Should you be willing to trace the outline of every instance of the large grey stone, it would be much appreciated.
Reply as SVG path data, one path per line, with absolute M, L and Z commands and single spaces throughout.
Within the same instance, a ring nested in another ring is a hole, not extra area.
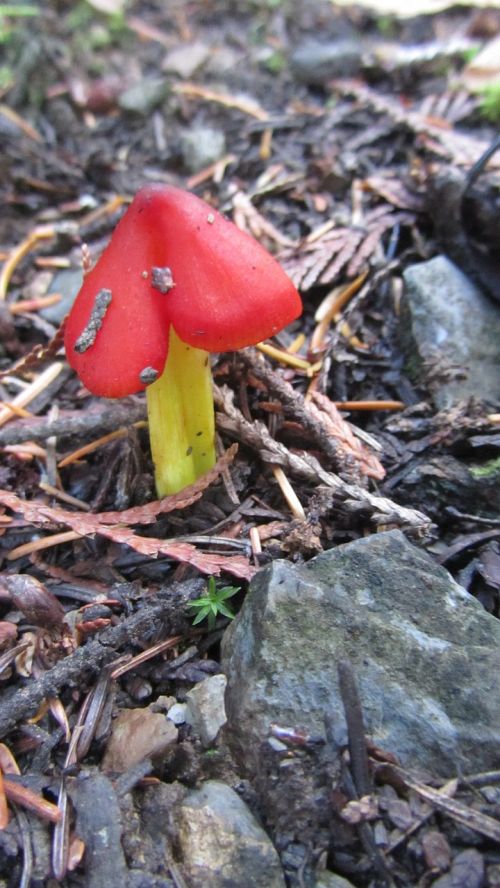
M 378 745 L 398 755 L 404 763 L 447 774 L 500 766 L 500 622 L 490 615 L 424 552 L 410 544 L 398 530 L 367 537 L 324 553 L 301 567 L 278 561 L 256 574 L 240 614 L 226 632 L 223 644 L 223 665 L 228 677 L 226 700 L 228 722 L 225 731 L 237 757 L 250 773 L 258 771 L 261 745 L 274 721 L 282 725 L 302 726 L 313 732 L 322 732 L 324 715 L 327 711 L 339 721 L 340 734 L 343 708 L 338 689 L 337 664 L 340 658 L 350 658 L 356 672 L 368 733 Z
M 496 402 L 500 397 L 500 311 L 447 257 L 440 255 L 428 261 L 411 266 L 403 272 L 406 288 L 404 309 L 402 316 L 404 337 L 410 348 L 410 370 L 414 356 L 425 368 L 429 387 L 438 408 L 447 408 L 472 396 L 485 401 Z
M 363 46 L 358 39 L 341 38 L 327 42 L 309 39 L 295 48 L 291 56 L 291 68 L 296 79 L 303 83 L 309 84 L 324 85 L 331 79 L 337 77 L 352 77 L 358 74 L 363 64 Z
M 193 126 L 182 134 L 181 141 L 181 152 L 186 167 L 190 173 L 195 173 L 222 158 L 226 150 L 226 143 L 223 131 L 207 126 Z
M 207 781 L 200 789 L 190 792 L 178 807 L 176 820 L 178 833 L 177 840 L 185 874 L 191 888 L 245 888 L 284 888 L 285 882 L 277 852 L 266 834 L 240 797 L 227 785 L 218 781 Z

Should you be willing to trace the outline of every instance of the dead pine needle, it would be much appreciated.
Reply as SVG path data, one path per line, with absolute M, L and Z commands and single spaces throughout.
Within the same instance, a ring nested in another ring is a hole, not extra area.
M 178 645 L 183 639 L 183 635 L 177 635 L 158 643 L 116 667 L 110 674 L 111 680 L 115 681 L 121 676 L 157 656 L 161 653 Z
M 299 499 L 283 470 L 279 465 L 272 465 L 271 468 L 274 476 L 289 507 L 294 517 L 299 520 L 304 521 L 306 520 L 306 515 Z
M 24 257 L 42 240 L 53 238 L 56 232 L 53 226 L 40 226 L 33 231 L 16 247 L 12 250 L 4 264 L 0 274 L 0 300 L 5 300 L 10 281 L 15 270 Z
M 254 526 L 250 528 L 249 534 L 250 542 L 252 550 L 252 554 L 255 560 L 262 553 L 262 549 L 260 537 L 258 527 Z
M 5 792 L 4 785 L 3 773 L 0 768 L 0 831 L 6 828 L 9 822 L 9 813 L 7 805 L 7 800 Z
M 199 99 L 210 102 L 214 102 L 228 108 L 234 109 L 262 121 L 268 121 L 268 113 L 255 101 L 251 99 L 244 99 L 239 97 L 221 93 L 194 83 L 186 82 L 181 84 L 177 84 L 173 87 L 173 91 L 177 94 L 183 95 L 191 99 Z
M 59 293 L 54 293 L 46 296 L 42 296 L 36 299 L 22 300 L 9 304 L 10 313 L 13 315 L 21 314 L 25 312 L 35 312 L 41 309 L 52 306 L 60 302 L 62 297 Z
M 310 362 L 295 355 L 277 348 L 267 343 L 262 342 L 256 345 L 257 350 L 269 357 L 273 358 L 284 365 L 297 369 L 304 370 L 310 370 L 312 366 Z
M 19 546 L 11 550 L 6 556 L 7 560 L 14 560 L 51 547 L 64 543 L 73 541 L 82 538 L 82 534 L 71 531 L 66 531 L 41 538 Z
M 91 211 L 84 217 L 80 221 L 81 227 L 87 227 L 94 224 L 104 216 L 111 215 L 122 207 L 123 204 L 127 202 L 127 198 L 121 195 L 116 195 L 103 205 Z
M 48 820 L 53 823 L 57 823 L 60 819 L 60 812 L 57 806 L 38 795 L 33 791 L 9 778 L 4 777 L 4 788 L 7 798 L 12 802 L 31 811 L 44 819 Z
M 34 442 L 29 441 L 24 444 L 8 445 L 3 448 L 3 452 L 13 454 L 18 460 L 30 461 L 35 458 L 45 461 L 47 458 L 47 451 L 42 447 Z
M 336 407 L 340 410 L 349 411 L 380 411 L 384 410 L 389 411 L 396 411 L 404 409 L 406 405 L 400 401 L 394 401 L 386 400 L 376 401 L 368 400 L 366 401 L 347 401 L 333 402 L 335 407 Z
M 306 337 L 304 333 L 299 333 L 287 348 L 287 354 L 297 354 L 304 345 L 306 341 Z
M 46 482 L 40 480 L 39 484 L 39 488 L 49 495 L 59 500 L 75 507 L 83 511 L 90 511 L 90 506 L 85 502 L 74 497 Z
M 16 408 L 23 408 L 32 401 L 52 383 L 57 378 L 63 367 L 61 360 L 53 363 L 37 376 L 35 380 L 27 386 L 14 398 L 9 406 L 5 405 L 0 408 L 0 426 L 12 419 Z
M 58 466 L 59 470 L 73 463 L 94 452 L 101 447 L 111 442 L 127 436 L 128 432 L 128 428 L 123 427 L 105 435 L 79 448 L 59 461 Z M 142 428 L 148 424 L 144 421 L 139 421 L 133 424 L 133 428 Z
M 339 288 L 337 287 L 330 291 L 318 307 L 315 314 L 315 318 L 317 325 L 312 335 L 310 347 L 312 354 L 323 347 L 329 328 L 333 320 L 338 320 L 341 310 L 347 305 L 350 300 L 359 290 L 365 281 L 368 273 L 364 272 L 346 286 Z
M 27 136 L 35 142 L 42 143 L 44 140 L 40 133 L 27 121 L 11 107 L 4 103 L 0 103 L 0 115 L 12 123 Z

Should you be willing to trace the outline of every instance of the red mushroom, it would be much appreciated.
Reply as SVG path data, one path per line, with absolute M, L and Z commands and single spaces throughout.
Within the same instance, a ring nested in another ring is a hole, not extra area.
M 147 388 L 149 426 L 157 489 L 160 496 L 181 490 L 215 463 L 213 405 L 209 351 L 235 350 L 272 336 L 297 317 L 302 309 L 299 294 L 278 263 L 265 249 L 193 194 L 163 184 L 142 187 L 116 228 L 110 242 L 93 270 L 87 274 L 67 321 L 64 341 L 68 360 L 90 392 L 107 397 L 121 397 Z

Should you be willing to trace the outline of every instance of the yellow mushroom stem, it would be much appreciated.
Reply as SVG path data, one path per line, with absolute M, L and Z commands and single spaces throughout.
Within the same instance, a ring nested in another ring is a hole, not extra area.
M 190 346 L 178 338 L 171 326 L 167 361 L 161 376 L 146 389 L 150 439 L 155 475 L 156 489 L 159 497 L 173 494 L 193 483 L 214 465 L 216 461 L 214 411 L 210 357 L 208 352 Z

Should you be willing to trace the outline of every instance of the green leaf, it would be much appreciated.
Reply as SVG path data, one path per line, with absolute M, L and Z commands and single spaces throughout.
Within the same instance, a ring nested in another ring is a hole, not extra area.
M 219 590 L 217 594 L 219 600 L 224 600 L 235 595 L 236 593 L 240 591 L 240 587 L 236 587 L 228 586 L 229 587 L 224 587 Z
M 219 613 L 220 613 L 230 619 L 234 619 L 235 615 L 233 611 L 226 605 L 220 602 L 219 607 Z
M 196 625 L 203 621 L 207 616 L 210 616 L 210 612 L 206 609 L 202 610 L 200 610 L 200 612 L 194 617 L 192 625 Z
M 240 587 L 228 586 L 217 589 L 215 578 L 212 575 L 208 580 L 206 593 L 195 600 L 187 603 L 187 607 L 193 608 L 198 611 L 193 620 L 193 625 L 197 625 L 205 619 L 207 619 L 209 629 L 213 629 L 216 624 L 216 620 L 219 615 L 225 616 L 229 619 L 234 619 L 235 615 L 231 608 L 223 602 L 240 591 Z

